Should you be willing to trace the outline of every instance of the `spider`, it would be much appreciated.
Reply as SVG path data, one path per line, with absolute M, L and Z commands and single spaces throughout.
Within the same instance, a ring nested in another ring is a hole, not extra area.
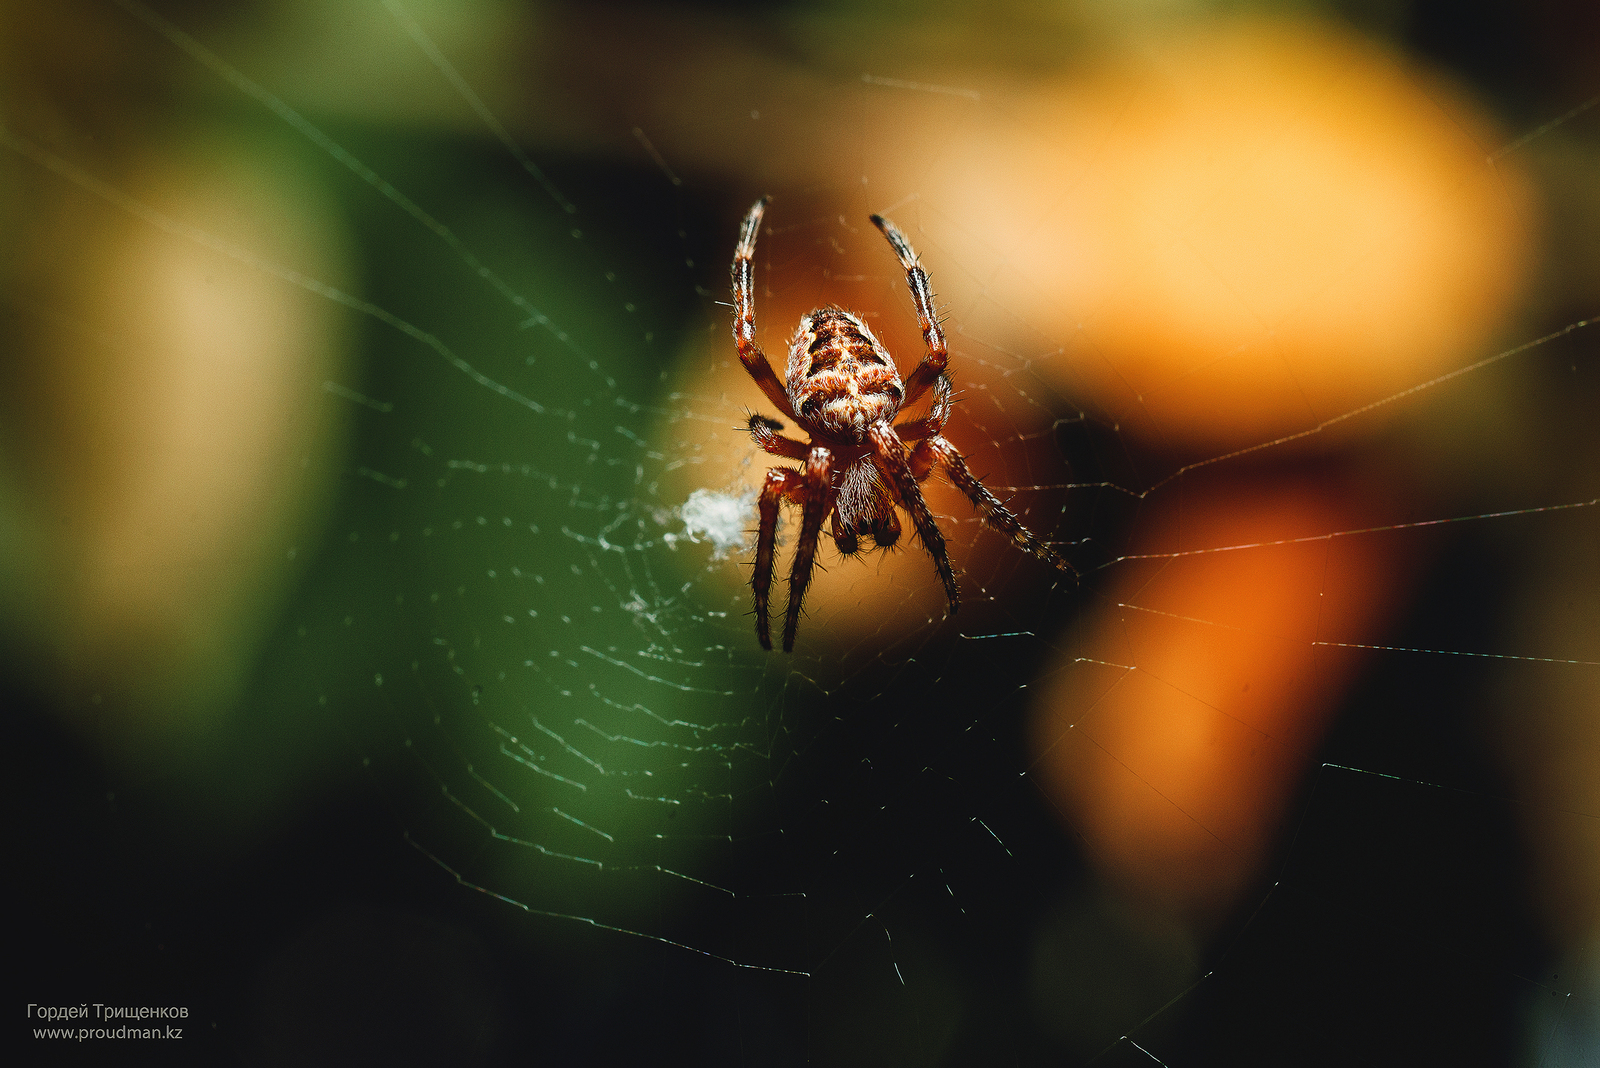
M 783 638 L 784 652 L 793 650 L 804 595 L 811 579 L 824 519 L 831 515 L 831 534 L 839 551 L 848 557 L 858 551 L 861 537 L 870 536 L 878 548 L 893 546 L 902 532 L 895 504 L 906 510 L 944 585 L 951 615 L 959 608 L 959 593 L 943 536 L 919 488 L 937 463 L 972 501 L 986 523 L 1028 553 L 1076 579 L 1075 569 L 1038 539 L 972 473 L 942 431 L 951 413 L 952 391 L 946 343 L 937 318 L 929 280 L 909 242 L 892 222 L 876 214 L 869 216 L 888 241 L 904 269 L 928 352 L 904 384 L 890 354 L 860 318 L 834 305 L 823 306 L 803 316 L 791 340 L 785 382 L 780 382 L 755 338 L 752 258 L 768 197 L 753 204 L 743 222 L 731 267 L 735 313 L 733 331 L 740 361 L 770 402 L 809 435 L 809 444 L 781 435 L 782 422 L 753 412 L 747 426 L 757 445 L 767 452 L 801 462 L 803 467 L 769 469 L 759 497 L 759 530 L 752 582 L 757 638 L 770 651 L 769 600 L 779 506 L 785 499 L 802 507 L 801 528 L 793 564 Z M 928 414 L 896 424 L 897 414 L 932 390 Z

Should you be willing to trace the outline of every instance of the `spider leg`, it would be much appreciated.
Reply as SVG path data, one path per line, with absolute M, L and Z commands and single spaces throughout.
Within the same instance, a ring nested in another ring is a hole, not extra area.
M 951 414 L 952 402 L 952 384 L 948 374 L 941 374 L 934 382 L 934 399 L 928 414 L 922 418 L 898 424 L 893 428 L 903 442 L 916 441 L 941 434 Z M 919 475 L 917 480 L 922 481 L 924 475 Z
M 919 483 L 925 481 L 931 474 L 938 458 L 930 440 L 924 439 L 911 450 L 909 458 L 909 463 L 914 479 Z
M 764 649 L 770 650 L 769 597 L 774 568 L 775 542 L 776 529 L 780 505 L 784 499 L 803 499 L 803 472 L 794 469 L 779 467 L 768 470 L 758 503 L 759 522 L 756 555 L 751 582 L 754 595 L 756 627 L 758 639 Z
M 803 598 L 812 576 L 823 520 L 833 504 L 834 491 L 832 487 L 833 455 L 825 446 L 813 446 L 808 457 L 802 486 L 794 497 L 803 502 L 802 524 L 791 572 L 789 598 L 786 614 L 783 646 L 785 653 L 793 650 Z
M 919 488 L 902 443 L 887 422 L 879 422 L 869 429 L 868 438 L 873 448 L 873 457 L 889 486 L 910 514 L 922 545 L 932 558 L 946 590 L 950 612 L 954 613 L 959 606 L 959 594 L 943 536 Z
M 792 459 L 805 460 L 809 454 L 809 447 L 805 444 L 782 435 L 778 431 L 782 429 L 782 424 L 765 416 L 753 413 L 748 420 L 748 428 L 758 446 L 770 453 Z
M 1066 560 L 1034 536 L 1009 509 L 972 474 L 954 445 L 941 436 L 936 435 L 923 440 L 913 451 L 910 464 L 913 474 L 920 479 L 925 477 L 936 461 L 943 465 L 951 480 L 976 506 L 986 524 L 1011 540 L 1015 546 L 1078 581 L 1079 574 Z
M 916 400 L 944 374 L 948 361 L 947 345 L 934 308 L 933 294 L 927 274 L 919 264 L 917 255 L 899 229 L 888 219 L 875 214 L 869 217 L 888 240 L 905 270 L 927 350 L 923 360 L 906 380 L 903 404 L 908 404 Z
M 767 357 L 755 341 L 754 308 L 753 255 L 761 221 L 768 198 L 762 197 L 752 207 L 743 221 L 731 269 L 735 310 L 733 333 L 741 363 L 773 405 L 792 420 L 796 417 L 784 386 L 778 379 Z
M 805 483 L 796 496 L 806 507 L 800 515 L 800 539 L 795 547 L 795 563 L 789 574 L 789 610 L 784 618 L 784 652 L 793 652 L 795 647 L 795 632 L 800 629 L 800 604 L 805 598 L 805 588 L 811 585 L 811 573 L 816 565 L 816 545 L 822 536 L 822 519 L 834 505 L 834 454 L 819 444 L 814 444 L 805 465 Z

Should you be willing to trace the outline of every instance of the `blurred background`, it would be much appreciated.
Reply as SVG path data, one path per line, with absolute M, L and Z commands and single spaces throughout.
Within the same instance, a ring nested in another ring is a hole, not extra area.
M 3 0 L 0 13 L 0 676 L 10 753 L 24 1002 L 188 1006 L 187 1055 L 217 1060 L 776 1064 L 1590 1064 L 1600 1055 L 1600 326 L 1600 15 L 1583 3 L 633 3 Z M 911 544 L 850 562 L 825 545 L 794 655 L 761 653 L 747 611 L 754 492 L 770 464 L 739 428 L 766 405 L 732 350 L 726 272 L 739 219 L 760 194 L 774 196 L 756 252 L 758 338 L 780 368 L 794 323 L 824 302 L 853 307 L 910 370 L 922 345 L 901 272 L 866 215 L 891 215 L 920 251 L 945 315 L 960 402 L 948 433 L 988 485 L 1078 568 L 1076 586 L 1014 552 L 937 476 L 926 485 L 962 575 L 963 609 L 949 620 L 928 557 Z

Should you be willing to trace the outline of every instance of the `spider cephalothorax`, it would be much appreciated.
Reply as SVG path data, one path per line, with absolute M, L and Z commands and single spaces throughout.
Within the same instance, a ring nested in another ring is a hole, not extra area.
M 769 600 L 779 506 L 786 499 L 802 507 L 801 528 L 793 564 L 783 640 L 784 651 L 793 649 L 804 592 L 809 584 L 824 519 L 831 517 L 831 533 L 841 553 L 855 554 L 864 535 L 882 548 L 894 544 L 902 531 L 894 505 L 904 506 L 944 585 L 952 614 L 959 606 L 958 588 L 942 534 L 917 485 L 940 463 L 954 484 L 973 501 L 986 523 L 1037 558 L 1074 577 L 1076 573 L 1058 554 L 1035 538 L 1007 508 L 972 475 L 959 453 L 941 434 L 951 412 L 952 393 L 946 344 L 934 310 L 930 283 L 909 243 L 893 223 L 875 214 L 870 218 L 890 243 L 905 271 L 928 351 L 904 383 L 890 354 L 858 317 L 832 305 L 804 315 L 792 339 L 784 384 L 779 382 L 767 358 L 754 340 L 753 253 L 767 198 L 755 202 L 742 225 L 732 267 L 735 314 L 733 332 L 741 362 L 770 401 L 810 436 L 809 445 L 782 435 L 783 423 L 755 413 L 748 428 L 761 449 L 802 462 L 801 467 L 770 469 L 759 498 L 759 528 L 753 580 L 757 637 L 770 650 Z M 896 424 L 894 420 L 902 409 L 932 391 L 928 414 Z

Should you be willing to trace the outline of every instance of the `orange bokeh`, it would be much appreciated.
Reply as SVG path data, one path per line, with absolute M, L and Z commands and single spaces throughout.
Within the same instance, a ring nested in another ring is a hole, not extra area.
M 1204 505 L 1184 510 L 1182 546 L 1175 553 L 1133 563 L 1107 595 L 1107 604 L 1084 624 L 1086 639 L 1069 643 L 1032 711 L 1033 773 L 1105 877 L 1124 889 L 1200 919 L 1214 914 L 1256 870 L 1290 793 L 1354 671 L 1354 654 L 1336 644 L 1368 642 L 1405 595 L 1398 544 L 1380 536 L 1320 537 L 1361 525 L 1356 505 L 1307 480 L 1210 493 Z
M 1003 248 L 1021 289 L 1043 297 L 1027 314 L 1045 333 L 1070 342 L 1062 356 L 1040 365 L 1060 386 L 1119 414 L 1129 430 L 1227 448 L 1297 430 L 1416 385 L 1483 356 L 1531 261 L 1531 214 L 1525 179 L 1511 161 L 1492 158 L 1501 137 L 1459 92 L 1379 47 L 1323 26 L 1240 23 L 1154 42 L 1095 73 L 1035 95 L 1028 115 L 986 134 L 990 143 L 966 154 L 950 180 L 964 214 L 948 240 L 961 255 L 981 256 L 968 234 Z M 1031 187 L 1014 181 L 1018 170 L 1045 178 Z

